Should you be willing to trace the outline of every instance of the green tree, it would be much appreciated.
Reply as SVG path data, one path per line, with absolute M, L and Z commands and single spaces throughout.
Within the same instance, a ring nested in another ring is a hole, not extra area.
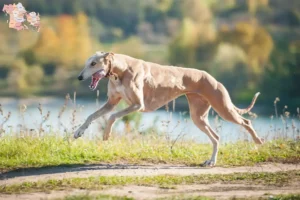
M 59 57 L 60 51 L 57 49 L 61 46 L 60 43 L 59 38 L 57 34 L 54 29 L 48 26 L 45 26 L 41 31 L 38 39 L 37 42 L 33 48 L 33 51 L 36 58 L 38 62 L 42 63 L 57 62 Z
M 28 69 L 24 60 L 19 59 L 12 63 L 10 72 L 7 79 L 9 87 L 14 90 L 18 92 L 17 93 L 21 94 L 25 92 L 28 88 L 28 84 L 26 79 L 26 75 L 28 71 Z
M 236 45 L 242 48 L 245 52 L 247 56 L 247 62 L 249 66 L 249 72 L 254 75 L 259 76 L 263 71 L 264 66 L 268 63 L 270 55 L 273 49 L 274 43 L 273 45 L 273 40 L 270 34 L 263 28 L 256 25 L 253 25 L 249 23 L 238 23 L 234 29 L 229 29 L 225 27 L 220 31 L 219 36 L 219 41 L 226 42 Z
M 77 36 L 77 28 L 76 23 L 73 17 L 69 15 L 62 15 L 58 17 L 57 22 L 57 33 L 59 40 L 59 44 L 61 45 L 56 46 L 56 51 L 60 53 L 58 55 L 59 63 L 61 64 L 65 67 L 74 67 L 76 64 L 76 57 L 74 53 L 76 49 L 80 49 L 82 47 L 76 46 Z
M 38 65 L 32 65 L 34 66 L 30 66 L 27 71 L 26 76 L 26 81 L 30 87 L 35 86 L 40 86 L 41 83 L 44 77 L 44 72 L 42 68 Z
M 300 92 L 299 88 L 300 82 L 300 46 L 295 40 L 287 39 L 283 36 L 276 41 L 276 49 L 272 53 L 270 57 L 270 62 L 269 66 L 265 70 L 263 80 L 260 85 L 260 86 L 265 97 L 265 101 L 270 102 L 279 96 L 282 102 L 289 103 L 289 107 L 294 107 L 290 110 L 295 110 L 297 105 L 299 108 L 300 96 Z
M 90 29 L 87 16 L 83 13 L 78 13 L 75 18 L 76 28 L 77 31 L 76 40 L 75 46 L 73 51 L 74 51 L 75 54 L 72 56 L 76 58 L 76 66 L 78 66 L 82 67 L 82 66 L 86 60 L 92 53 L 92 41 L 90 33 Z
M 144 50 L 142 41 L 138 38 L 133 36 L 125 40 L 118 44 L 115 44 L 112 49 L 113 52 L 116 52 L 125 54 L 129 55 L 133 57 L 139 58 L 143 58 L 144 56 L 145 50 Z
M 179 33 L 170 44 L 169 49 L 169 58 L 172 64 L 180 64 L 185 66 L 194 67 L 198 67 L 204 63 L 209 62 L 214 55 L 216 51 L 216 31 L 212 21 L 213 19 L 210 9 L 206 3 L 202 1 L 194 0 L 190 0 L 186 1 L 182 1 L 181 4 L 184 15 Z
M 198 33 L 197 28 L 194 22 L 189 18 L 185 18 L 182 23 L 182 25 L 178 35 L 175 38 L 170 44 L 169 49 L 169 58 L 171 63 L 174 64 L 178 64 L 190 66 L 194 65 L 196 61 L 196 50 L 198 39 Z

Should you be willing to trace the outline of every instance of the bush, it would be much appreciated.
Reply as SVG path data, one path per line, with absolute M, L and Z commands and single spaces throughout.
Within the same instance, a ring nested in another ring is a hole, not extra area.
M 26 80 L 26 76 L 28 68 L 26 64 L 23 59 L 18 59 L 12 64 L 11 69 L 7 78 L 9 87 L 12 89 L 17 91 L 17 93 L 21 93 L 25 91 L 28 87 L 27 81 Z
M 28 83 L 28 85 L 32 86 L 36 86 L 36 85 L 40 84 L 43 79 L 44 75 L 44 72 L 42 68 L 38 65 L 33 65 L 35 66 L 31 66 L 28 70 L 26 74 L 26 79 Z

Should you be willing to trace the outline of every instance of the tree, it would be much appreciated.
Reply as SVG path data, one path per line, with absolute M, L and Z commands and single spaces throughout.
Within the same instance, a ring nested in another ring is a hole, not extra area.
M 184 15 L 184 16 L 189 18 L 199 25 L 200 24 L 206 23 L 210 24 L 212 19 L 212 14 L 207 4 L 202 1 L 196 0 L 188 0 L 186 1 L 182 1 L 182 7 Z
M 39 86 L 44 77 L 44 72 L 42 68 L 38 65 L 32 65 L 34 66 L 30 66 L 27 71 L 26 76 L 26 81 L 30 87 L 35 86 Z
M 196 47 L 198 40 L 198 33 L 197 28 L 194 22 L 189 18 L 185 18 L 182 23 L 182 25 L 178 35 L 175 38 L 170 44 L 169 49 L 169 58 L 171 63 L 174 64 L 184 64 L 188 66 L 191 66 L 195 64 L 196 60 L 195 55 L 196 51 Z
M 118 44 L 115 44 L 112 49 L 113 52 L 117 52 L 129 55 L 133 57 L 139 58 L 143 58 L 144 56 L 145 51 L 143 47 L 142 41 L 138 38 L 133 36 Z
M 207 62 L 209 61 L 211 57 L 215 54 L 216 50 L 216 33 L 215 28 L 212 22 L 212 15 L 210 10 L 207 4 L 206 5 L 203 1 L 193 0 L 187 1 L 182 1 L 182 6 L 184 17 L 179 33 L 175 38 L 170 44 L 170 55 L 169 57 L 172 64 L 182 64 L 186 66 L 191 66 L 196 67 L 200 65 L 200 63 Z
M 90 30 L 87 16 L 83 13 L 78 13 L 75 17 L 67 15 L 60 16 L 55 20 L 56 24 L 55 29 L 48 25 L 45 25 L 41 32 L 37 42 L 34 48 L 34 53 L 39 62 L 45 64 L 54 63 L 62 67 L 67 68 L 81 67 L 86 59 L 86 58 L 90 56 L 92 52 L 92 39 L 90 35 Z
M 257 10 L 257 8 L 261 6 L 265 7 L 269 5 L 269 0 L 247 0 L 247 4 L 248 10 L 251 14 L 255 14 Z
M 75 55 L 72 55 L 76 58 L 75 65 L 76 66 L 82 66 L 87 58 L 88 57 L 91 55 L 92 51 L 92 41 L 90 33 L 90 29 L 87 16 L 83 13 L 78 13 L 75 18 L 76 27 L 77 33 L 75 46 L 74 51 Z
M 276 41 L 276 48 L 272 53 L 270 57 L 270 62 L 269 67 L 265 69 L 263 80 L 261 82 L 260 86 L 265 97 L 266 96 L 265 100 L 269 102 L 273 100 L 274 98 L 280 96 L 281 101 L 290 103 L 289 107 L 294 106 L 293 111 L 297 105 L 299 108 L 300 94 L 299 86 L 300 84 L 300 45 L 294 40 L 290 39 L 286 39 L 286 36 L 282 36 L 281 38 Z M 294 44 L 296 49 L 290 47 L 294 46 Z M 270 90 L 270 87 L 275 88 Z
M 58 59 L 60 52 L 58 49 L 61 45 L 57 34 L 53 28 L 48 26 L 46 26 L 42 28 L 38 39 L 37 42 L 33 48 L 33 51 L 38 61 L 39 62 L 44 63 L 42 64 L 55 61 L 54 62 Z
M 77 34 L 76 36 L 77 30 L 76 23 L 73 17 L 69 15 L 62 15 L 58 17 L 57 22 L 57 33 L 59 40 L 59 44 L 57 47 L 57 52 L 59 52 L 58 57 L 59 63 L 66 67 L 74 67 L 75 64 L 76 66 L 76 56 L 74 55 L 75 49 L 79 49 L 82 47 L 76 46 L 77 38 Z
M 27 90 L 28 88 L 28 84 L 26 80 L 27 69 L 26 62 L 25 64 L 24 60 L 18 59 L 11 65 L 11 69 L 7 78 L 9 87 L 15 90 L 20 94 L 21 94 Z
M 263 68 L 267 63 L 269 61 L 269 57 L 273 49 L 273 41 L 271 35 L 263 28 L 259 26 L 248 23 L 239 23 L 232 29 L 223 28 L 219 34 L 219 41 L 227 42 L 240 47 L 244 50 L 247 56 L 247 64 L 250 66 L 249 71 L 251 73 L 255 76 L 259 76 L 263 72 Z

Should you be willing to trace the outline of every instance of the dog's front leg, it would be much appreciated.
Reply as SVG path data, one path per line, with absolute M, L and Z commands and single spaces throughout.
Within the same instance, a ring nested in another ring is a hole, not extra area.
M 107 125 L 104 131 L 103 140 L 108 140 L 110 136 L 112 128 L 113 125 L 115 121 L 119 118 L 121 118 L 133 112 L 142 110 L 144 107 L 143 105 L 139 104 L 135 104 L 125 108 L 125 109 L 111 115 L 108 120 Z
M 90 115 L 84 123 L 84 124 L 80 126 L 74 134 L 74 138 L 76 139 L 84 134 L 84 132 L 88 127 L 91 123 L 92 121 L 106 114 L 111 111 L 114 107 L 115 105 L 108 101 L 99 109 L 99 110 L 94 113 Z

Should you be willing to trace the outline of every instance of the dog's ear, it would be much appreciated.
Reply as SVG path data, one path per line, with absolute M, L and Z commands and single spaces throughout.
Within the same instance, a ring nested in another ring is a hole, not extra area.
M 101 51 L 96 51 L 96 53 L 95 54 L 99 56 L 101 56 L 106 53 Z
M 105 53 L 103 57 L 105 62 L 106 63 L 112 59 L 114 55 L 114 53 L 110 52 L 106 53 Z

